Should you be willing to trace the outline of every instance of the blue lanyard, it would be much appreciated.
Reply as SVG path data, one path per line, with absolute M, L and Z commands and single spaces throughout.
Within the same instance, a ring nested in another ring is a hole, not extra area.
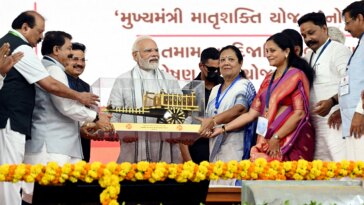
M 314 68 L 317 62 L 321 55 L 329 44 L 331 43 L 331 39 L 329 39 L 328 42 L 326 42 L 319 54 L 318 57 L 317 57 L 315 62 L 313 66 L 311 64 L 313 56 L 314 53 L 312 53 L 310 58 L 309 65 L 313 67 L 311 68 Z
M 220 87 L 218 91 L 217 96 L 215 100 L 215 110 L 216 108 L 215 114 L 217 114 L 217 111 L 220 106 L 221 103 L 224 98 L 233 85 L 240 79 L 240 75 L 239 74 L 229 86 L 223 95 L 219 101 L 219 99 L 220 97 L 223 84 Z
M 43 58 L 54 63 L 55 64 L 57 63 L 51 58 L 47 56 L 43 56 Z
M 265 106 L 267 111 L 269 107 L 269 102 L 271 93 L 273 93 L 274 90 L 282 79 L 288 70 L 289 66 L 287 66 L 282 75 L 276 84 L 273 88 L 271 92 L 271 87 L 273 83 L 276 73 L 277 70 L 276 69 L 270 81 L 267 92 L 266 97 L 266 104 Z
M 348 70 L 348 66 L 349 66 L 353 56 L 354 56 L 355 53 L 360 44 L 361 38 L 362 38 L 364 33 L 362 33 L 359 38 L 359 39 L 358 43 L 353 52 L 349 59 L 346 70 Z

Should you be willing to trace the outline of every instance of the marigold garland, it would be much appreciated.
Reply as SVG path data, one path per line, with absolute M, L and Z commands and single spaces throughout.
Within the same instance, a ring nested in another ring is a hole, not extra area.
M 304 160 L 284 162 L 274 161 L 268 162 L 264 159 L 257 159 L 254 163 L 248 160 L 224 162 L 218 161 L 214 163 L 202 162 L 198 165 L 190 161 L 183 164 L 168 164 L 164 162 L 153 163 L 142 161 L 136 164 L 126 162 L 119 164 L 112 162 L 105 164 L 99 162 L 87 163 L 83 161 L 73 164 L 66 164 L 60 168 L 56 162 L 51 162 L 44 166 L 40 164 L 34 165 L 25 164 L 13 165 L 6 164 L 0 165 L 0 182 L 6 181 L 15 183 L 19 181 L 34 182 L 36 181 L 42 185 L 55 184 L 61 184 L 67 181 L 76 182 L 79 180 L 90 183 L 97 179 L 101 187 L 105 188 L 100 195 L 100 200 L 103 205 L 118 205 L 117 199 L 120 192 L 120 181 L 127 180 L 135 181 L 140 180 L 147 180 L 152 183 L 166 180 L 167 178 L 175 180 L 181 184 L 188 181 L 197 182 L 204 180 L 230 179 L 234 178 L 244 180 L 328 180 L 334 178 L 350 177 L 353 178 L 364 178 L 364 161 L 358 161 L 356 162 L 344 160 L 340 162 L 325 162 L 318 160 L 310 162 Z

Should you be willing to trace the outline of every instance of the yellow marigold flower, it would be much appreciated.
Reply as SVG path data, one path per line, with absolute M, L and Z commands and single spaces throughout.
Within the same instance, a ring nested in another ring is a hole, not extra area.
M 18 164 L 20 165 L 10 165 L 6 164 L 0 165 L 0 181 L 11 181 L 16 182 L 22 180 L 29 182 L 37 181 L 41 184 L 50 184 L 63 183 L 67 180 L 74 182 L 78 180 L 82 180 L 86 182 L 98 181 L 101 187 L 105 188 L 100 195 L 100 200 L 102 204 L 118 204 L 116 200 L 120 192 L 120 180 L 127 179 L 132 181 L 141 180 L 148 180 L 152 183 L 166 179 L 167 177 L 181 183 L 189 181 L 197 182 L 207 179 L 213 180 L 234 178 L 241 179 L 280 180 L 288 178 L 298 180 L 330 179 L 339 177 L 348 176 L 355 178 L 363 178 L 364 174 L 364 162 L 360 161 L 355 162 L 344 160 L 340 162 L 324 162 L 317 160 L 310 162 L 303 160 L 288 162 L 273 161 L 268 163 L 263 159 L 257 159 L 254 163 L 248 160 L 224 162 L 220 161 L 214 163 L 202 162 L 198 165 L 190 161 L 183 164 L 168 164 L 164 162 L 155 163 L 141 162 L 136 164 L 126 163 L 119 164 L 112 162 L 105 165 L 99 162 L 88 164 L 83 161 L 73 164 L 67 163 L 60 168 L 56 162 L 51 162 L 44 166 L 40 164 L 34 165 Z
M 292 168 L 292 162 L 288 161 L 284 162 L 283 163 L 283 167 L 286 172 L 290 171 Z
M 337 169 L 337 167 L 336 162 L 329 162 L 327 168 L 329 169 L 327 170 L 332 170 L 333 171 Z
M 96 161 L 98 162 L 95 162 L 91 163 L 90 171 L 94 172 L 98 173 L 97 172 L 100 168 L 102 164 L 103 163 Z
M 280 166 L 281 162 L 277 161 L 279 160 L 275 160 L 273 161 L 272 161 L 269 163 L 271 168 L 277 170 Z
M 115 171 L 118 166 L 119 165 L 115 162 L 109 162 L 108 164 L 107 162 L 106 169 L 108 169 L 111 173 L 115 172 Z
M 258 179 L 258 174 L 253 172 L 254 173 L 250 173 L 251 178 L 254 179 Z
M 202 161 L 200 164 L 200 166 L 208 167 L 210 163 L 207 161 Z
M 143 172 L 145 172 L 149 167 L 149 162 L 145 161 L 141 161 L 137 163 L 137 170 Z
M 350 165 L 350 162 L 347 160 L 343 160 L 340 162 L 342 166 L 342 168 L 348 169 Z
M 16 167 L 13 178 L 13 182 L 17 182 L 21 180 L 24 174 L 25 174 L 26 168 L 25 164 L 20 164 Z
M 252 162 L 249 160 L 243 160 L 239 162 L 239 164 L 243 170 L 246 170 L 250 168 Z
M 229 172 L 236 172 L 238 168 L 238 162 L 236 160 L 232 160 L 227 163 L 227 168 Z
M 9 166 L 10 168 L 9 164 L 3 164 L 1 165 L 0 166 L 0 181 L 5 181 L 5 179 L 9 172 Z
M 126 176 L 126 175 L 131 169 L 132 168 L 131 163 L 127 162 L 123 162 L 125 163 L 121 163 L 120 168 L 121 169 L 119 173 L 119 175 L 123 177 Z
M 268 164 L 267 163 L 266 159 L 262 158 L 259 158 L 254 161 L 254 162 L 257 167 L 264 167 Z
M 293 175 L 293 178 L 296 180 L 303 180 L 303 178 L 299 173 L 298 175 L 297 173 Z
M 135 172 L 135 178 L 138 180 L 143 180 L 144 178 L 142 173 L 141 172 L 137 172 L 136 174 Z

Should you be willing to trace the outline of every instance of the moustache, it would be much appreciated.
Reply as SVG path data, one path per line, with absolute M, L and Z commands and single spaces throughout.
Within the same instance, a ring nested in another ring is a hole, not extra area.
M 159 61 L 159 58 L 151 58 L 150 57 L 149 62 L 154 61 Z
M 37 44 L 41 42 L 42 40 L 42 38 L 40 38 L 37 40 Z
M 73 68 L 78 68 L 82 69 L 85 68 L 81 65 L 80 65 L 76 64 L 78 65 L 73 65 Z
M 318 41 L 310 40 L 311 41 L 307 41 L 306 44 L 309 48 L 311 46 L 318 43 Z

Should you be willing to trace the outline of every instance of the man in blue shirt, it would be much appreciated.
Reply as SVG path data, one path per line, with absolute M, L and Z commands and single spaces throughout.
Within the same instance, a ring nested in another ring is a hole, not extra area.
M 347 160 L 364 160 L 364 139 L 362 136 L 364 133 L 364 113 L 360 99 L 361 97 L 361 92 L 364 87 L 364 78 L 363 74 L 364 70 L 364 60 L 363 62 L 364 52 L 363 38 L 364 30 L 364 1 L 357 1 L 352 3 L 344 9 L 342 13 L 344 18 L 345 26 L 345 30 L 349 32 L 354 37 L 359 39 L 358 44 L 349 60 L 345 77 L 341 80 L 339 88 L 339 94 L 340 96 L 339 101 L 341 112 L 343 127 L 343 136 L 346 137 L 347 153 Z

